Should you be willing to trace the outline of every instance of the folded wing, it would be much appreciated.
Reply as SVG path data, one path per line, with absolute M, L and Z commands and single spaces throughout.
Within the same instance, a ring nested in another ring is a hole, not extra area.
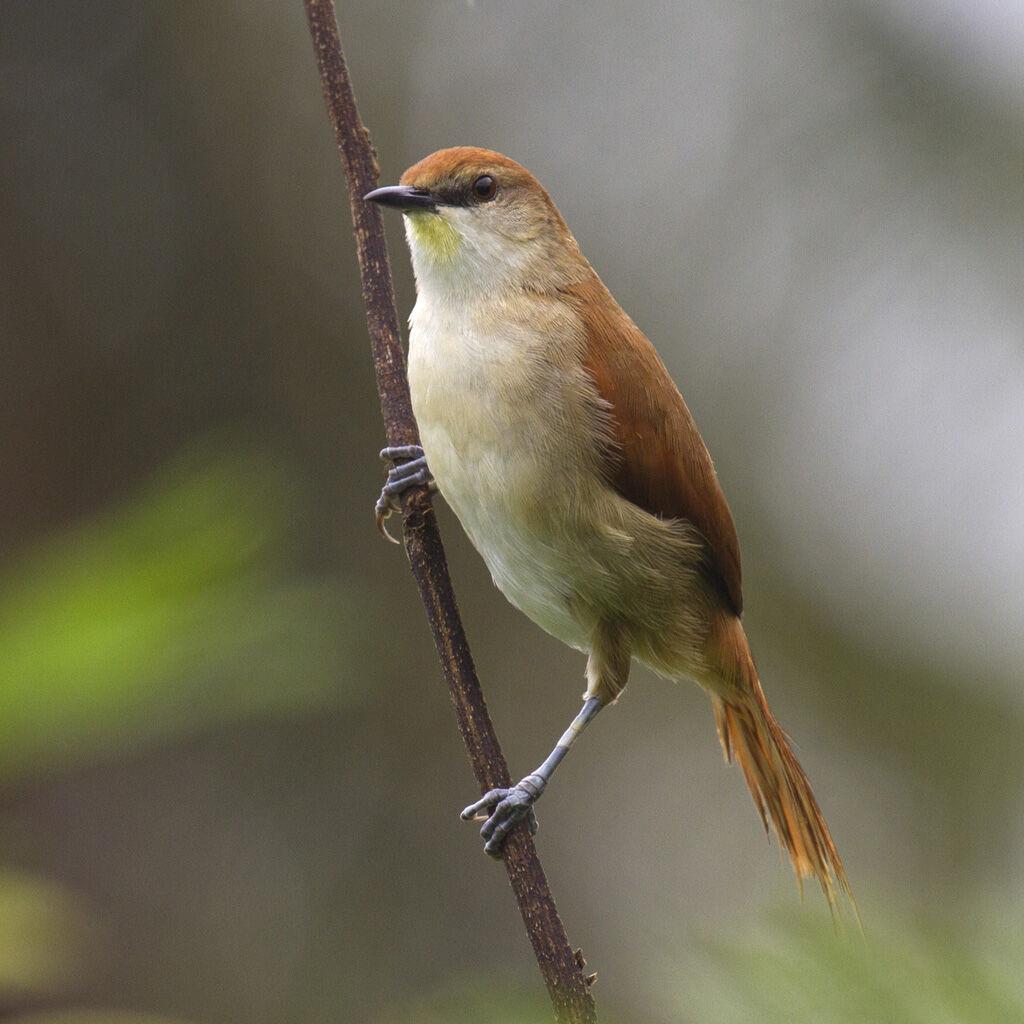
M 741 561 L 734 523 L 706 447 L 681 396 L 653 346 L 619 306 L 596 274 L 562 292 L 583 320 L 587 350 L 585 363 L 600 396 L 610 406 L 614 444 L 607 451 L 606 473 L 611 485 L 631 502 L 660 518 L 688 520 L 708 540 L 713 566 L 727 600 L 736 615 L 742 612 Z

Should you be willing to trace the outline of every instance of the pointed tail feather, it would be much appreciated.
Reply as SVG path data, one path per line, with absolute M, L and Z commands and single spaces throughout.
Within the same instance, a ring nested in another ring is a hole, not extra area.
M 770 822 L 789 855 L 801 886 L 805 877 L 817 879 L 832 909 L 838 909 L 837 892 L 845 893 L 856 911 L 846 874 L 808 780 L 790 746 L 788 739 L 769 709 L 755 675 L 750 689 L 737 699 L 712 698 L 720 741 L 727 761 L 738 761 L 766 829 Z

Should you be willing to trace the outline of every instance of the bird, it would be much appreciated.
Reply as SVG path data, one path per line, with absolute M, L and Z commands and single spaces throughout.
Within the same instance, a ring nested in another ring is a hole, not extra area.
M 767 703 L 744 628 L 740 551 L 734 521 L 704 442 L 686 404 L 651 342 L 618 304 L 585 257 L 547 191 L 523 166 L 493 150 L 462 146 L 438 150 L 410 167 L 395 185 L 376 188 L 363 198 L 402 213 L 417 291 L 409 321 L 408 379 L 421 445 L 386 448 L 380 455 L 391 467 L 376 510 L 379 528 L 409 486 L 426 485 L 441 492 L 508 601 L 550 634 L 587 655 L 583 706 L 542 764 L 511 787 L 492 790 L 461 812 L 464 819 L 481 821 L 486 853 L 499 856 L 508 832 L 521 821 L 536 832 L 534 805 L 584 728 L 623 692 L 634 659 L 665 678 L 694 680 L 709 694 L 725 760 L 738 761 L 766 832 L 772 826 L 800 882 L 814 878 L 834 911 L 839 893 L 853 899 L 845 870 L 805 773 Z

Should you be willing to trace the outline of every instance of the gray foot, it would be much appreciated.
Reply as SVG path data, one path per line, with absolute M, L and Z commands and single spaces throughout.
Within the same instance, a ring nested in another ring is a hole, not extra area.
M 375 507 L 376 522 L 381 533 L 394 543 L 399 543 L 387 530 L 384 524 L 386 519 L 394 512 L 400 511 L 400 497 L 405 490 L 415 486 L 426 486 L 432 491 L 437 489 L 429 469 L 422 447 L 417 445 L 384 448 L 380 453 L 380 458 L 391 465 L 386 482 Z
M 508 834 L 519 821 L 525 819 L 531 836 L 537 833 L 538 823 L 532 807 L 543 790 L 543 781 L 535 776 L 529 776 L 511 788 L 491 790 L 479 800 L 464 809 L 461 813 L 462 820 L 485 821 L 479 833 L 486 840 L 484 849 L 487 854 L 496 857 L 501 857 L 501 849 Z

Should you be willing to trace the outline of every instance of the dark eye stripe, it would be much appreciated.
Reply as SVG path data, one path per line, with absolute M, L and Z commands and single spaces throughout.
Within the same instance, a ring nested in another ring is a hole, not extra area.
M 431 193 L 441 205 L 454 206 L 466 206 L 488 201 L 496 195 L 498 187 L 497 183 L 491 175 L 480 175 L 468 185 L 465 180 L 451 180 L 430 187 Z M 489 183 L 485 188 L 483 183 Z

